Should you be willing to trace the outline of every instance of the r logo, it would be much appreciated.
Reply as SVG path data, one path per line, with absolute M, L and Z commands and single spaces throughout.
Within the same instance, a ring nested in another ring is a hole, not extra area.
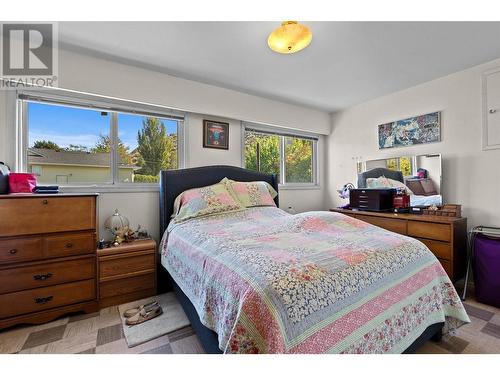
M 40 23 L 30 24 L 4 24 L 2 26 L 2 36 L 3 40 L 2 47 L 2 76 L 49 76 L 53 75 L 53 49 L 54 45 L 53 32 L 53 25 Z

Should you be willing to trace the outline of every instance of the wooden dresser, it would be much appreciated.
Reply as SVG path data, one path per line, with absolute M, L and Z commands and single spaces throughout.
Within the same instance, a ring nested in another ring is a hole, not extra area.
M 127 243 L 123 243 L 116 247 L 112 247 L 98 250 L 99 280 L 99 303 L 101 308 L 113 305 L 120 304 L 152 296 L 156 294 L 156 286 L 157 282 L 156 273 L 156 244 L 154 240 L 150 239 L 142 239 Z
M 97 298 L 96 257 L 96 231 L 97 225 L 96 214 L 97 194 L 56 194 L 49 195 L 33 194 L 0 195 L 0 329 L 20 323 L 43 323 L 54 319 L 66 313 L 80 311 L 91 312 L 98 308 Z
M 377 212 L 357 211 L 336 208 L 329 210 L 335 212 L 342 213 L 388 230 L 415 238 L 425 244 L 436 256 L 453 282 L 464 276 L 466 265 L 467 218 L 442 217 L 427 215 L 402 214 Z

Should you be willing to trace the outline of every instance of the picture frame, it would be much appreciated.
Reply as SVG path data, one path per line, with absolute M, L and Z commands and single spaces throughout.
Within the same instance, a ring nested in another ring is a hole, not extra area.
M 229 148 L 229 123 L 203 119 L 203 148 L 210 148 L 228 150 Z
M 438 111 L 408 118 L 384 124 L 378 125 L 378 137 L 379 149 L 385 149 L 390 148 L 412 146 L 420 144 L 432 143 L 441 141 L 441 112 Z

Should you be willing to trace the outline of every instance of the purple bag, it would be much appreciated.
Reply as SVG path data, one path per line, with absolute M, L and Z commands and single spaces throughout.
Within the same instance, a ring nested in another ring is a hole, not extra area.
M 473 269 L 475 289 L 476 301 L 498 307 L 500 307 L 500 240 L 480 234 L 477 234 L 474 239 L 474 244 Z

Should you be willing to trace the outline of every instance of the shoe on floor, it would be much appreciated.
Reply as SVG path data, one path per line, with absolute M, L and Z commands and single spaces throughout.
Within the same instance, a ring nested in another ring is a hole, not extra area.
M 147 303 L 143 305 L 140 305 L 130 309 L 126 310 L 123 314 L 123 315 L 125 318 L 129 318 L 134 316 L 138 314 L 142 309 L 149 309 L 155 306 L 159 306 L 158 302 L 155 300 L 152 301 Z
M 163 312 L 162 308 L 158 305 L 156 306 L 151 307 L 148 309 L 144 309 L 146 308 L 141 309 L 140 312 L 133 316 L 126 319 L 125 322 L 128 325 L 137 325 L 152 319 L 162 314 Z

